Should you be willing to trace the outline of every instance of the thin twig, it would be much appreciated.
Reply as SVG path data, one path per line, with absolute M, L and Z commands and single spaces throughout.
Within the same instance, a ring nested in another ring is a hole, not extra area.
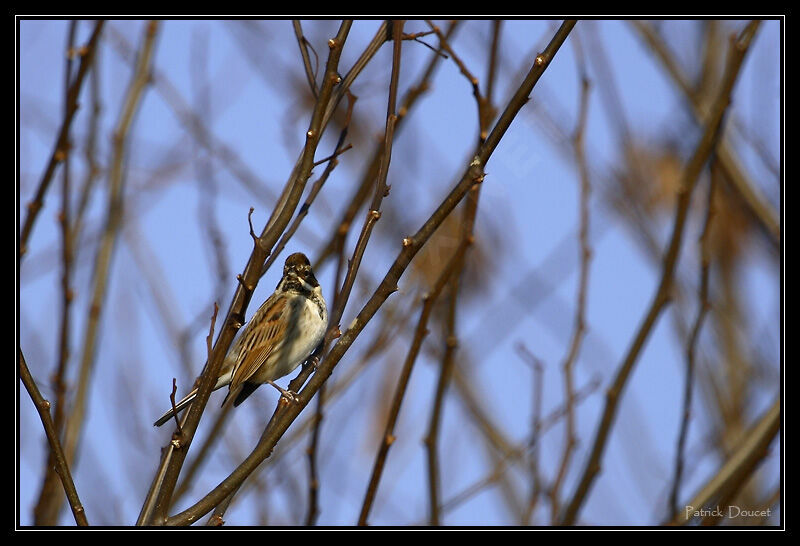
M 61 282 L 62 296 L 62 305 L 61 324 L 59 340 L 59 360 L 54 382 L 56 389 L 56 407 L 54 421 L 59 432 L 63 424 L 66 385 L 65 381 L 66 367 L 69 359 L 70 309 L 73 298 L 71 286 L 71 271 L 73 267 L 74 254 L 71 233 L 70 194 L 71 189 L 70 178 L 70 153 L 72 146 L 67 132 L 66 152 L 62 172 L 62 196 L 61 211 L 59 216 L 62 238 L 62 278 Z M 70 78 L 72 70 L 72 56 L 68 54 L 66 63 L 65 78 L 65 116 L 68 107 L 70 88 Z M 72 20 L 69 28 L 67 50 L 72 50 L 78 21 Z
M 457 249 L 435 282 L 431 290 L 423 296 L 423 304 L 413 338 L 401 371 L 395 390 L 384 431 L 373 465 L 372 471 L 358 521 L 358 525 L 362 526 L 366 525 L 378 487 L 389 450 L 396 439 L 394 431 L 413 368 L 423 342 L 428 332 L 427 324 L 436 302 L 443 289 L 450 279 L 454 271 L 461 261 L 468 244 L 465 240 Z
M 224 427 L 229 424 L 227 421 L 228 416 L 233 408 L 233 404 L 225 404 L 216 416 L 212 425 L 209 429 L 208 434 L 200 448 L 194 449 L 194 457 L 192 461 L 182 473 L 180 482 L 176 488 L 173 497 L 173 503 L 177 503 L 190 488 L 194 483 L 194 479 L 201 466 L 208 460 L 207 456 L 214 444 L 223 437 L 225 431 Z
M 348 144 L 339 148 L 332 154 L 326 157 L 321 159 L 314 162 L 313 165 L 315 167 L 321 164 L 328 162 L 334 163 L 336 159 L 340 155 L 351 149 L 353 146 L 352 144 Z
M 173 415 L 176 425 L 176 435 L 180 438 L 182 435 L 182 431 L 179 419 L 179 416 L 175 401 L 177 390 L 177 380 L 173 376 L 172 383 L 172 389 L 169 397 L 170 399 Z
M 393 21 L 392 33 L 395 37 L 394 41 L 392 71 L 390 80 L 389 93 L 381 162 L 378 171 L 373 198 L 354 249 L 336 307 L 331 314 L 331 326 L 336 328 L 347 304 L 364 253 L 374 227 L 381 215 L 381 204 L 384 197 L 388 194 L 390 189 L 387 183 L 388 172 L 391 159 L 395 125 L 397 120 L 397 97 L 399 81 L 402 39 L 402 29 L 405 21 Z
M 216 320 L 218 313 L 218 304 L 214 301 L 214 308 L 210 323 L 209 332 L 206 338 L 207 358 L 211 359 L 212 349 L 212 343 Z
M 500 460 L 497 468 L 493 470 L 490 474 L 466 487 L 461 491 L 440 505 L 440 512 L 445 513 L 454 509 L 479 493 L 500 479 L 505 472 L 509 462 L 522 457 L 530 450 L 536 449 L 545 432 L 554 426 L 567 415 L 567 404 L 578 405 L 596 391 L 600 384 L 599 379 L 595 378 L 584 387 L 574 393 L 573 397 L 541 419 L 533 428 L 531 435 L 522 443 L 511 447 Z
M 455 363 L 455 355 L 458 345 L 456 322 L 458 297 L 461 284 L 460 279 L 465 263 L 465 254 L 461 254 L 449 282 L 449 297 L 446 321 L 445 348 L 440 367 L 425 443 L 427 450 L 429 513 L 430 525 L 439 525 L 439 482 L 438 441 L 441 418 L 445 395 Z M 478 152 L 485 141 L 490 124 L 496 112 L 491 103 L 493 86 L 493 81 L 496 75 L 496 58 L 498 47 L 500 26 L 496 23 L 493 28 L 493 38 L 490 46 L 487 79 L 489 83 L 487 96 L 482 95 L 478 81 L 454 52 L 437 27 L 429 23 L 439 38 L 442 47 L 448 50 L 463 74 L 473 87 L 473 94 L 477 104 L 478 122 Z M 480 194 L 481 184 L 476 184 L 470 189 L 463 213 L 460 231 L 460 245 L 465 247 L 473 242 L 474 228 Z
M 19 261 L 27 251 L 27 242 L 38 214 L 43 206 L 44 198 L 57 167 L 66 156 L 69 144 L 69 133 L 72 121 L 79 107 L 78 100 L 86 74 L 93 61 L 104 21 L 100 20 L 96 23 L 87 45 L 81 49 L 81 62 L 68 93 L 66 109 L 55 143 L 46 167 L 40 180 L 33 200 L 28 203 L 27 207 L 28 213 L 20 232 L 19 245 Z
M 306 199 L 290 227 L 285 231 L 280 240 L 262 268 L 262 276 L 266 273 L 280 255 L 289 240 L 297 230 L 307 214 L 316 197 L 319 193 L 333 171 L 338 165 L 338 161 L 337 157 L 351 147 L 350 145 L 342 147 L 347 136 L 354 106 L 356 97 L 348 93 L 349 101 L 344 125 L 337 142 L 334 154 L 318 162 L 314 163 L 315 166 L 322 161 L 328 161 L 328 164 L 321 175 L 312 186 Z
M 479 126 L 479 136 L 478 145 L 480 146 L 486 138 L 489 126 L 496 113 L 491 104 L 491 93 L 493 86 L 488 88 L 488 98 L 483 96 L 480 90 L 479 81 L 471 72 L 466 65 L 451 47 L 448 40 L 441 32 L 439 28 L 430 21 L 426 21 L 440 40 L 440 47 L 448 52 L 458 67 L 462 75 L 467 79 L 471 86 L 477 107 Z M 490 50 L 490 59 L 495 57 L 497 50 L 497 42 L 494 41 Z M 495 63 L 490 60 L 489 67 L 489 71 L 490 79 L 493 74 Z M 494 36 L 497 36 L 499 32 L 499 26 L 495 26 Z
M 316 83 L 316 75 L 318 67 L 313 69 L 312 70 L 308 49 L 310 45 L 308 41 L 305 37 L 302 30 L 301 24 L 299 20 L 292 20 L 293 27 L 301 54 L 306 75 L 312 94 L 315 99 L 318 97 L 318 91 Z M 315 51 L 315 59 L 318 65 L 318 58 Z
M 319 507 L 319 475 L 317 465 L 317 455 L 319 448 L 319 443 L 321 424 L 324 417 L 323 407 L 325 402 L 326 385 L 323 385 L 320 390 L 317 396 L 317 403 L 314 416 L 314 425 L 312 428 L 311 437 L 307 451 L 307 456 L 309 465 L 309 482 L 308 505 L 305 526 L 311 526 L 315 525 L 320 512 Z
M 728 63 L 718 96 L 713 106 L 701 139 L 683 171 L 676 205 L 673 229 L 663 260 L 663 268 L 657 290 L 624 358 L 616 372 L 614 380 L 606 393 L 606 403 L 581 477 L 560 521 L 561 525 L 573 525 L 601 468 L 602 457 L 616 414 L 621 396 L 636 362 L 661 312 L 670 300 L 675 270 L 682 244 L 683 234 L 692 193 L 704 164 L 712 152 L 722 125 L 723 118 L 731 99 L 731 95 L 744 58 L 758 23 L 752 21 L 742 32 L 730 49 Z
M 317 404 L 314 416 L 310 442 L 307 452 L 309 464 L 309 486 L 308 505 L 306 521 L 307 526 L 315 525 L 320 512 L 319 503 L 319 492 L 320 486 L 317 465 L 317 457 L 321 427 L 324 416 L 323 407 L 327 400 L 327 383 L 320 388 L 317 398 Z M 334 279 L 333 309 L 338 307 L 341 294 L 339 288 L 342 284 L 342 276 L 344 272 L 345 255 L 344 250 L 344 241 L 346 237 L 342 237 L 338 254 L 338 259 Z M 318 365 L 318 359 L 327 349 L 323 340 L 322 349 L 318 348 L 312 356 L 312 369 Z M 352 101 L 351 101 L 347 119 L 348 123 L 352 108 Z
M 542 488 L 539 466 L 539 451 L 542 421 L 542 406 L 544 382 L 544 365 L 521 341 L 515 348 L 532 370 L 532 400 L 530 446 L 528 455 L 529 461 L 528 468 L 531 480 L 529 497 L 522 521 L 522 525 L 530 525 Z M 565 404 L 568 409 L 567 415 L 573 411 L 574 397 L 569 397 Z M 503 460 L 500 465 L 505 465 Z M 500 472 L 499 464 L 497 471 Z
M 699 241 L 700 251 L 700 278 L 698 294 L 698 312 L 687 343 L 686 354 L 686 376 L 684 382 L 683 402 L 680 427 L 676 451 L 673 478 L 668 501 L 668 519 L 674 519 L 678 510 L 678 503 L 679 489 L 683 474 L 685 446 L 688 434 L 692 402 L 692 397 L 695 373 L 697 345 L 704 320 L 710 307 L 709 290 L 710 250 L 710 226 L 715 213 L 714 206 L 717 173 L 714 167 L 716 156 L 712 156 L 710 163 L 710 182 L 709 186 L 705 221 Z
M 329 345 L 339 333 L 339 323 L 350 296 L 360 265 L 374 225 L 380 218 L 380 209 L 383 198 L 390 192 L 387 183 L 388 170 L 390 162 L 395 124 L 397 120 L 396 107 L 399 78 L 402 38 L 402 29 L 405 21 L 393 21 L 392 33 L 394 37 L 393 60 L 390 82 L 383 150 L 375 186 L 374 197 L 353 252 L 352 258 L 348 261 L 348 266 L 344 281 L 339 289 L 337 285 L 336 299 L 330 314 L 328 331 L 319 349 L 311 356 L 315 359 L 326 354 Z M 312 466 L 311 483 L 314 484 L 315 479 L 314 451 L 310 451 Z M 317 508 L 313 503 L 308 513 L 309 520 L 316 516 Z M 310 496 L 312 502 L 316 503 L 316 492 L 313 485 Z M 302 371 L 293 383 L 299 384 L 303 375 Z M 344 234 L 337 240 L 343 245 Z M 315 428 L 315 435 L 319 433 Z
M 331 74 L 326 67 L 326 78 L 332 78 L 336 84 L 336 88 L 330 90 L 330 97 L 325 97 L 326 106 L 316 124 L 318 128 L 314 134 L 314 138 L 320 138 L 342 98 L 347 94 L 352 83 L 378 51 L 387 38 L 387 32 L 388 26 L 385 20 L 381 25 L 373 38 L 351 68 L 342 79 L 337 71 Z M 273 210 L 272 214 L 267 223 L 266 231 L 271 230 L 276 221 L 284 221 L 279 218 L 279 212 L 283 213 L 286 208 L 287 201 L 299 200 L 299 195 L 295 196 L 294 191 L 297 185 L 295 182 L 300 171 L 305 171 L 305 166 L 300 165 L 304 158 L 301 156 L 297 163 L 278 200 L 278 204 Z M 328 41 L 329 48 L 339 48 L 339 40 L 333 39 Z M 348 29 L 352 22 L 347 21 Z M 326 83 L 323 81 L 323 91 Z
M 207 125 L 208 119 L 193 110 L 170 80 L 165 72 L 154 69 L 151 74 L 150 81 L 154 89 L 170 108 L 179 123 L 198 145 L 204 148 L 206 152 L 219 159 L 219 164 L 233 175 L 236 180 L 254 197 L 263 203 L 273 203 L 276 199 L 270 187 L 254 173 L 235 151 L 223 141 L 216 138 Z M 136 56 L 123 35 L 111 25 L 109 31 L 110 42 L 114 50 L 125 60 L 132 64 L 136 62 Z
M 225 523 L 223 518 L 233 499 L 238 490 L 238 487 L 220 503 L 209 518 L 206 525 L 209 526 L 221 526 Z
M 363 205 L 369 195 L 369 191 L 377 175 L 383 152 L 383 143 L 381 142 L 374 150 L 371 155 L 371 160 L 367 163 L 368 167 L 362 175 L 356 190 L 338 223 L 338 229 L 334 231 L 326 244 L 318 254 L 314 264 L 318 269 L 337 250 L 342 243 L 342 239 L 348 232 L 354 218 Z M 397 119 L 395 123 L 395 136 L 406 125 L 402 122 L 418 101 L 430 88 L 430 81 L 440 61 L 440 57 L 433 55 L 431 59 L 415 85 L 409 88 L 397 112 Z M 449 26 L 444 36 L 450 38 L 458 27 L 458 21 L 454 21 Z
M 176 432 L 172 441 L 182 442 L 183 436 L 183 431 L 178 416 L 178 411 L 176 405 L 175 398 L 177 390 L 177 385 L 176 378 L 173 378 L 172 383 L 172 390 L 170 396 L 170 400 L 174 418 L 176 425 Z M 207 358 L 211 358 L 212 346 L 212 342 L 216 319 L 218 311 L 218 306 L 216 302 L 214 304 L 214 310 L 211 318 L 209 332 L 208 336 L 206 337 L 207 351 Z
M 574 368 L 586 330 L 585 319 L 589 269 L 589 263 L 591 259 L 591 249 L 589 243 L 589 202 L 591 190 L 590 176 L 585 152 L 584 139 L 588 111 L 590 84 L 583 63 L 583 55 L 577 37 L 573 41 L 580 61 L 581 93 L 578 119 L 573 138 L 573 146 L 580 179 L 580 199 L 579 210 L 580 224 L 578 237 L 579 241 L 580 271 L 579 275 L 577 301 L 572 335 L 567 354 L 562 362 L 562 369 L 564 380 L 565 400 L 571 400 L 574 386 Z M 575 416 L 574 408 L 568 404 L 564 441 L 560 463 L 550 490 L 551 508 L 551 523 L 556 523 L 560 508 L 559 503 L 561 487 L 566 477 L 577 444 Z
M 95 57 L 93 61 L 90 76 L 91 108 L 88 121 L 89 127 L 86 136 L 86 142 L 84 146 L 86 163 L 88 167 L 82 185 L 71 228 L 71 239 L 70 244 L 73 249 L 77 249 L 82 230 L 85 211 L 100 174 L 100 167 L 97 160 L 97 139 L 102 108 L 100 100 L 100 91 L 99 58 Z
M 63 161 L 61 195 L 62 202 L 58 220 L 61 234 L 61 286 L 62 302 L 58 342 L 59 346 L 59 356 L 53 379 L 55 391 L 55 404 L 53 420 L 56 432 L 60 435 L 63 429 L 66 401 L 66 373 L 69 360 L 69 346 L 71 319 L 71 305 L 73 298 L 71 286 L 71 273 L 74 266 L 73 249 L 71 235 L 70 193 L 71 189 L 70 172 L 70 161 L 72 144 L 68 131 L 64 148 L 65 152 Z M 34 510 L 34 524 L 38 526 L 57 525 L 58 512 L 61 505 L 55 494 L 60 477 L 55 473 L 54 454 L 51 450 L 47 458 L 40 495 Z M 77 20 L 72 20 L 69 25 L 66 48 L 68 53 L 66 61 L 64 93 L 64 116 L 68 115 L 75 36 L 77 28 Z
M 188 418 L 189 412 L 184 412 L 183 416 L 179 421 L 173 404 L 173 415 L 176 419 L 176 432 L 172 435 L 171 440 L 162 450 L 162 456 L 159 466 L 144 502 L 136 523 L 137 526 L 150 524 L 155 506 L 168 469 L 172 460 L 174 452 L 182 447 L 185 437 L 183 430 Z M 215 301 L 209 328 L 209 333 L 206 339 L 207 345 L 207 358 L 210 358 L 209 343 L 212 338 L 218 311 L 218 307 Z M 226 405 L 218 424 L 223 419 L 231 405 Z M 191 482 L 191 476 L 187 475 L 184 480 L 183 487 Z M 215 427 L 212 431 L 212 435 L 217 431 Z M 195 385 L 199 384 L 196 380 Z M 173 393 L 175 386 L 173 384 Z

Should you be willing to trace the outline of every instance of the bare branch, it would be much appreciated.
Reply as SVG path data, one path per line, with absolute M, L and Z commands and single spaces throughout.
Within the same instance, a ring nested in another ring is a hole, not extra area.
M 738 489 L 745 480 L 750 477 L 757 466 L 767 455 L 769 446 L 773 439 L 780 430 L 781 420 L 781 402 L 778 398 L 773 404 L 744 436 L 744 440 L 738 448 L 721 467 L 717 473 L 701 488 L 685 506 L 686 510 L 678 512 L 672 523 L 685 525 L 691 522 L 696 515 L 703 508 L 707 506 L 716 498 L 729 496 Z
M 292 20 L 293 27 L 301 54 L 306 75 L 312 94 L 316 100 L 318 96 L 318 91 L 316 81 L 317 68 L 312 69 L 310 58 L 308 51 L 310 44 L 303 34 L 301 24 L 299 20 Z M 318 64 L 318 57 L 315 51 L 315 60 Z
M 465 239 L 457 249 L 442 272 L 432 288 L 423 298 L 423 304 L 413 338 L 401 371 L 395 390 L 381 443 L 378 449 L 357 525 L 362 526 L 366 525 L 382 474 L 389 449 L 396 439 L 394 430 L 412 371 L 424 339 L 428 333 L 427 324 L 434 306 L 446 284 L 462 260 L 468 245 Z
M 690 421 L 696 362 L 697 345 L 702 327 L 710 305 L 708 289 L 709 281 L 710 259 L 709 244 L 711 223 L 714 215 L 714 203 L 716 188 L 716 177 L 714 156 L 712 156 L 710 167 L 710 183 L 709 187 L 705 221 L 700 238 L 700 278 L 698 294 L 698 308 L 696 318 L 687 343 L 686 354 L 686 376 L 684 384 L 683 405 L 680 428 L 676 450 L 674 472 L 668 503 L 668 519 L 674 519 L 678 510 L 678 499 L 680 483 L 683 475 L 684 457 L 684 452 Z
M 73 249 L 71 233 L 70 194 L 71 189 L 70 170 L 70 160 L 72 144 L 67 132 L 62 172 L 62 199 L 59 220 L 61 235 L 61 282 L 62 302 L 59 333 L 59 357 L 53 380 L 56 398 L 53 422 L 58 435 L 63 429 L 66 401 L 66 377 L 69 358 L 71 321 L 71 305 L 73 298 L 71 275 L 74 264 Z M 34 521 L 36 525 L 56 525 L 61 502 L 55 501 L 59 478 L 55 472 L 54 455 L 52 449 L 47 459 L 41 491 L 34 512 Z M 64 94 L 64 116 L 68 115 L 70 95 L 73 55 L 77 21 L 70 22 L 68 31 Z
M 459 261 L 455 264 L 455 271 L 450 279 L 449 298 L 446 320 L 445 348 L 442 359 L 425 441 L 427 452 L 430 521 L 431 525 L 439 525 L 439 478 L 438 441 L 443 404 L 445 395 L 453 370 L 458 343 L 456 324 L 457 306 L 461 283 L 460 279 L 465 263 L 465 253 L 456 256 Z M 489 126 L 496 112 L 491 103 L 491 93 L 496 72 L 496 57 L 500 25 L 494 25 L 493 36 L 490 47 L 488 68 L 488 92 L 486 98 L 481 94 L 478 81 L 455 54 L 437 27 L 429 23 L 437 34 L 443 47 L 449 51 L 463 74 L 471 83 L 477 106 L 479 132 L 478 137 L 478 151 L 485 140 Z M 474 240 L 474 227 L 480 194 L 481 184 L 475 184 L 470 190 L 463 213 L 460 237 L 460 245 L 466 249 Z
M 590 174 L 585 152 L 584 141 L 589 99 L 590 84 L 583 63 L 583 53 L 577 37 L 573 40 L 579 61 L 581 82 L 581 93 L 578 119 L 573 138 L 573 146 L 580 179 L 580 197 L 579 212 L 580 222 L 578 238 L 579 244 L 580 267 L 577 300 L 572 336 L 567 354 L 563 360 L 562 367 L 564 378 L 565 400 L 568 400 L 564 442 L 560 463 L 550 491 L 551 507 L 551 520 L 555 525 L 559 511 L 559 497 L 561 487 L 569 469 L 577 442 L 574 406 L 570 402 L 573 398 L 574 368 L 586 330 L 585 318 L 589 268 L 591 257 L 591 249 L 589 245 L 589 202 L 591 190 Z
M 19 244 L 19 258 L 20 262 L 27 249 L 27 242 L 38 214 L 43 205 L 45 195 L 48 189 L 56 168 L 64 159 L 68 152 L 70 127 L 79 106 L 78 99 L 85 76 L 93 61 L 104 22 L 100 20 L 96 24 L 87 45 L 82 50 L 81 62 L 72 84 L 69 88 L 65 114 L 60 127 L 53 150 L 38 185 L 34 199 L 27 204 L 28 213 L 20 233 Z
M 571 525 L 575 523 L 578 513 L 584 502 L 595 479 L 600 472 L 602 456 L 610 433 L 622 393 L 633 368 L 661 312 L 670 299 L 675 270 L 682 242 L 684 229 L 692 193 L 704 164 L 712 152 L 721 130 L 723 117 L 731 100 L 731 94 L 745 55 L 757 27 L 758 22 L 751 22 L 742 32 L 737 40 L 731 45 L 726 73 L 717 98 L 713 106 L 701 139 L 683 171 L 675 212 L 673 230 L 663 260 L 663 267 L 657 291 L 615 376 L 614 380 L 606 393 L 606 402 L 587 461 L 575 491 L 560 521 L 561 525 Z
M 80 526 L 87 526 L 88 522 L 83 507 L 72 479 L 67 459 L 61 445 L 58 434 L 49 412 L 50 403 L 42 397 L 28 368 L 21 350 L 19 350 L 19 370 L 20 378 L 25 386 L 38 412 L 43 425 L 53 458 L 55 470 L 61 481 L 76 522 Z
M 718 151 L 720 164 L 727 174 L 727 177 L 750 210 L 755 218 L 763 225 L 773 244 L 778 247 L 780 243 L 780 220 L 777 213 L 763 197 L 755 184 L 748 178 L 744 169 L 740 164 L 727 140 L 723 140 Z M 667 47 L 650 25 L 639 21 L 632 21 L 633 25 L 660 61 L 675 83 L 685 95 L 690 105 L 693 114 L 698 123 L 702 123 L 707 120 L 710 114 L 708 110 L 702 107 L 699 96 L 694 90 L 678 64 L 674 62 L 675 56 L 669 52 Z

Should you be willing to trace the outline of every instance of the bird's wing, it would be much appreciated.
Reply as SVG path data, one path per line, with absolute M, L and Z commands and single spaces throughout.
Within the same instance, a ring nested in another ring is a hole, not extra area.
M 288 323 L 290 307 L 284 297 L 274 298 L 270 297 L 251 320 L 252 326 L 246 331 L 242 333 L 241 347 L 237 361 L 233 370 L 230 388 L 232 390 L 247 381 L 260 367 L 267 359 L 273 351 L 278 350 L 284 341 Z

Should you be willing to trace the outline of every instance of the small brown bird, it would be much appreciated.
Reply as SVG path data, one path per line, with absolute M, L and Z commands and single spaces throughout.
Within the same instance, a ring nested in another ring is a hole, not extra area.
M 324 336 L 328 322 L 328 312 L 319 284 L 312 271 L 308 258 L 302 253 L 295 253 L 286 258 L 283 275 L 274 292 L 260 307 L 251 319 L 239 333 L 227 354 L 214 390 L 229 385 L 229 391 L 222 405 L 233 395 L 233 405 L 238 406 L 262 384 L 269 383 L 291 399 L 291 394 L 277 385 L 274 381 L 292 372 L 313 352 Z M 198 394 L 196 388 L 174 406 L 178 413 L 187 406 Z M 174 412 L 171 408 L 155 422 L 154 426 L 160 426 L 172 418 Z

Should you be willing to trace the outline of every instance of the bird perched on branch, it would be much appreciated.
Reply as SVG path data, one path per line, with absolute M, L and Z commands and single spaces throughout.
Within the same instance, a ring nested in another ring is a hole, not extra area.
M 322 340 L 328 325 L 328 312 L 321 288 L 313 273 L 308 258 L 302 253 L 294 253 L 286 259 L 282 278 L 271 296 L 264 302 L 238 335 L 226 356 L 214 390 L 229 385 L 229 391 L 223 403 L 233 396 L 233 406 L 238 406 L 262 384 L 269 383 L 291 400 L 295 394 L 278 386 L 274 381 L 290 373 L 306 360 Z M 154 426 L 161 426 L 173 417 L 175 411 L 179 412 L 191 403 L 198 393 L 196 388 L 156 421 Z

